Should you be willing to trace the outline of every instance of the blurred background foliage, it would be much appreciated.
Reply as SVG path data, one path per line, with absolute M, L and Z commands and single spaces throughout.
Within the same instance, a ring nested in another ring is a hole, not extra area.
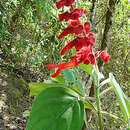
M 49 74 L 49 70 L 45 70 L 45 65 L 49 63 L 59 63 L 67 58 L 66 57 L 72 52 L 69 52 L 63 57 L 60 56 L 60 51 L 66 43 L 65 41 L 71 40 L 73 36 L 70 36 L 61 40 L 56 37 L 59 35 L 66 23 L 59 23 L 57 14 L 63 11 L 68 9 L 64 7 L 62 10 L 58 11 L 55 6 L 55 1 L 51 0 L 2 0 L 0 3 L 0 71 L 5 73 L 9 75 L 13 75 L 17 77 L 23 77 L 27 81 L 42 81 L 47 78 Z M 98 50 L 102 49 L 102 45 L 104 44 L 111 56 L 110 62 L 106 65 L 100 64 L 105 67 L 103 71 L 107 76 L 109 72 L 113 72 L 117 78 L 118 82 L 126 89 L 129 83 L 130 69 L 129 63 L 130 61 L 130 54 L 128 20 L 128 8 L 129 8 L 127 0 L 117 0 L 110 4 L 114 0 L 86 0 L 88 1 L 81 0 L 77 0 L 74 6 L 77 7 L 82 6 L 80 7 L 86 8 L 88 12 L 87 16 L 84 16 L 83 21 L 91 21 L 92 25 L 92 31 L 94 31 L 96 35 L 97 40 L 97 44 L 95 48 Z M 104 30 L 107 26 L 109 27 L 108 31 Z M 108 25 L 107 20 L 109 21 L 109 17 L 111 20 Z M 106 13 L 109 11 L 112 15 Z M 109 6 L 113 3 L 112 7 Z
M 63 47 L 66 43 L 66 41 L 72 40 L 74 36 L 68 36 L 60 40 L 57 37 L 60 33 L 67 23 L 63 22 L 59 24 L 58 15 L 57 14 L 69 9 L 68 8 L 64 8 L 58 11 L 55 6 L 55 0 L 1 0 L 0 3 L 0 72 L 5 73 L 10 76 L 10 75 L 19 78 L 24 78 L 27 82 L 38 81 L 43 82 L 50 74 L 50 70 L 45 69 L 45 65 L 49 63 L 60 63 L 68 60 L 68 55 L 72 54 L 69 52 L 63 57 L 60 56 L 60 52 Z M 108 77 L 109 72 L 113 72 L 118 82 L 121 86 L 126 94 L 130 96 L 129 86 L 130 82 L 129 78 L 130 76 L 130 49 L 129 36 L 128 21 L 129 14 L 128 12 L 129 8 L 127 0 L 76 0 L 74 7 L 81 7 L 88 10 L 87 16 L 84 16 L 82 20 L 85 21 L 91 21 L 92 25 L 91 31 L 94 31 L 97 41 L 95 48 L 96 50 L 100 50 L 107 49 L 111 57 L 111 58 L 108 64 L 104 64 L 98 61 L 100 70 L 103 72 L 106 77 Z M 110 100 L 117 100 L 113 93 L 109 94 L 111 95 L 107 95 L 102 99 L 103 105 L 108 104 L 102 109 L 110 111 L 108 112 L 113 112 L 113 107 L 118 110 L 118 108 L 119 104 L 116 104 L 115 108 L 115 102 L 112 103 Z M 119 111 L 117 111 L 117 114 L 120 114 Z M 85 80 L 87 78 L 82 78 Z
M 49 74 L 49 70 L 45 70 L 45 65 L 49 63 L 59 63 L 65 60 L 71 52 L 69 52 L 63 57 L 60 56 L 60 51 L 66 43 L 65 41 L 71 40 L 73 36 L 70 36 L 61 40 L 56 37 L 59 35 L 66 23 L 59 23 L 57 14 L 68 9 L 69 8 L 63 8 L 62 10 L 58 11 L 55 6 L 55 0 L 2 0 L 0 3 L 0 71 L 5 73 L 9 75 L 13 75 L 17 77 L 21 77 L 28 81 L 42 81 L 47 78 Z M 79 7 L 86 8 L 88 12 L 87 16 L 84 16 L 83 21 L 91 21 L 92 25 L 91 29 L 95 32 L 97 40 L 97 44 L 95 48 L 98 50 L 102 49 L 102 45 L 104 44 L 111 56 L 110 62 L 106 65 L 100 64 L 105 67 L 103 71 L 107 76 L 109 72 L 113 72 L 124 89 L 128 86 L 129 82 L 130 70 L 130 54 L 128 22 L 128 8 L 129 8 L 127 0 L 117 0 L 112 3 L 114 0 L 86 0 L 88 1 L 81 0 L 77 0 L 74 6 Z M 110 26 L 107 32 L 105 30 L 106 26 Z M 110 25 L 106 21 L 111 18 Z M 106 13 L 109 11 L 111 12 L 112 16 L 111 16 Z

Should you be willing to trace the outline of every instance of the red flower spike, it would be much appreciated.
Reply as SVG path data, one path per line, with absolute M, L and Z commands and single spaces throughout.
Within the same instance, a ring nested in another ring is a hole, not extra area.
M 109 61 L 110 57 L 110 55 L 108 55 L 108 54 L 105 50 L 101 52 L 100 55 L 100 56 L 105 63 L 107 63 Z
M 88 32 L 90 31 L 91 26 L 90 22 L 85 22 L 84 27 L 85 31 Z
M 100 54 L 100 56 L 106 64 L 110 58 L 110 57 L 105 50 L 100 53 L 99 51 L 93 52 L 92 48 L 95 43 L 96 43 L 96 38 L 95 40 L 94 34 L 93 32 L 89 32 L 91 27 L 91 23 L 89 22 L 85 22 L 84 26 L 79 19 L 82 15 L 87 13 L 86 9 L 79 9 L 81 8 L 74 9 L 73 5 L 72 5 L 75 0 L 61 0 L 58 2 L 56 2 L 56 5 L 58 9 L 62 8 L 64 6 L 70 6 L 71 10 L 71 12 L 68 12 L 68 11 L 58 15 L 59 16 L 59 20 L 60 22 L 64 20 L 67 22 L 68 20 L 72 20 L 68 26 L 66 27 L 68 28 L 63 29 L 63 31 L 59 36 L 58 38 L 60 39 L 69 34 L 73 34 L 78 35 L 82 33 L 85 36 L 75 38 L 75 39 L 70 42 L 68 42 L 66 46 L 62 49 L 61 54 L 62 55 L 64 55 L 68 49 L 69 50 L 73 48 L 71 47 L 75 47 L 77 52 L 78 53 L 74 56 L 71 56 L 70 58 L 72 61 L 55 65 L 56 64 L 50 64 L 46 65 L 46 68 L 50 69 L 55 68 L 57 68 L 57 70 L 55 74 L 51 75 L 51 77 L 55 77 L 59 75 L 61 73 L 62 69 L 70 69 L 79 64 L 83 62 L 83 63 L 87 65 L 90 64 L 94 64 L 96 63 L 96 59 Z
M 63 7 L 64 6 L 72 6 L 72 4 L 73 4 L 75 0 L 61 0 L 57 2 L 56 3 L 56 7 L 59 9 Z

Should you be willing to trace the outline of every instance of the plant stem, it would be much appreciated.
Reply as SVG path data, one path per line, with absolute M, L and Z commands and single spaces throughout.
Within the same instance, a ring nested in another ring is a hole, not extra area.
M 100 102 L 99 93 L 99 89 L 97 85 L 96 87 L 96 99 L 97 107 L 98 115 L 98 119 L 100 130 L 103 130 L 103 126 L 101 116 L 101 111 Z
M 98 77 L 98 80 L 96 84 L 96 89 L 95 87 L 96 91 L 95 89 L 96 95 L 96 101 L 98 114 L 98 121 L 100 130 L 103 130 L 103 124 L 102 123 L 101 110 L 100 102 L 99 89 L 100 91 L 99 86 L 100 88 L 99 82 L 100 82 Z M 98 76 L 99 70 L 96 62 L 95 66 L 97 74 Z

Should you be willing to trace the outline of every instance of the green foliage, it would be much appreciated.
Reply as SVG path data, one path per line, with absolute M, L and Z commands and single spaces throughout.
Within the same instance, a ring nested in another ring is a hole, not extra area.
M 90 74 L 91 76 L 92 72 L 92 65 L 88 64 L 90 65 L 86 65 L 82 63 L 78 65 L 80 66 L 79 67 Z
M 65 79 L 67 83 L 71 82 L 75 82 L 76 78 L 76 76 L 73 70 L 74 69 L 65 69 L 64 71 L 63 69 Z
M 32 111 L 31 111 L 29 120 L 27 126 L 27 130 L 41 130 L 41 129 L 45 130 L 49 129 L 50 130 L 68 130 L 66 129 L 75 130 L 81 130 L 83 124 L 84 114 L 84 106 L 82 102 L 80 101 L 78 101 L 78 95 L 69 89 L 61 87 L 50 87 L 52 88 L 47 88 L 40 93 L 36 98 L 32 107 Z
M 35 96 L 39 94 L 40 92 L 46 88 L 51 87 L 59 87 L 57 86 L 61 87 L 65 87 L 68 85 L 63 84 L 55 83 L 51 81 L 49 81 L 53 83 L 31 83 L 29 84 L 30 92 L 30 96 Z
M 110 83 L 113 87 L 114 90 L 116 94 L 118 99 L 119 99 L 120 106 L 124 119 L 124 120 L 129 122 L 130 115 L 128 106 L 130 106 L 130 102 L 126 97 L 121 89 L 119 85 L 116 81 L 113 75 L 112 74 L 111 72 L 109 75 L 111 83 L 110 81 Z M 127 106 L 126 104 L 125 97 L 127 100 Z
M 58 82 L 59 83 L 63 83 L 64 85 L 65 81 L 65 80 L 62 76 L 58 75 L 57 77 L 53 78 L 51 78 L 52 80 Z

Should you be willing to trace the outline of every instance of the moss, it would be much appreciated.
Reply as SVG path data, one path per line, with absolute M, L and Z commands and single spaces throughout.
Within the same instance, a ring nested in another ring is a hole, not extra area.
M 23 111 L 28 108 L 28 100 L 29 92 L 29 88 L 28 84 L 23 80 L 25 79 L 20 79 L 14 78 L 10 77 L 12 78 L 8 78 L 7 81 L 6 92 L 7 90 L 7 101 L 6 101 L 8 106 L 8 110 L 9 114 L 11 114 L 15 116 L 21 116 Z

